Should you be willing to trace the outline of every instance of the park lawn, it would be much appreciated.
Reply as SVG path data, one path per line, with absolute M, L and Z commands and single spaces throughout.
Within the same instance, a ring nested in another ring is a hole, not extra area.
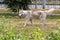
M 41 19 L 40 21 L 37 17 L 37 19 L 33 19 L 34 21 L 34 25 L 33 27 L 29 21 L 28 24 L 25 28 L 24 25 L 23 27 L 25 20 L 24 18 L 19 19 L 21 18 L 19 18 L 17 13 L 0 13 L 0 40 L 40 40 L 44 37 L 41 36 L 47 36 L 44 34 L 50 34 L 48 33 L 52 32 L 56 33 L 58 29 L 60 26 L 60 16 L 54 16 L 50 15 L 52 16 L 47 16 L 47 20 L 46 18 L 47 23 L 45 27 L 42 26 L 42 24 Z M 37 36 L 38 36 L 38 37 L 37 38 Z
M 28 22 L 28 25 L 25 27 L 23 26 L 24 22 L 25 21 L 24 18 L 22 18 L 21 19 L 18 17 L 18 14 L 14 14 L 13 12 L 12 14 L 0 14 L 0 40 L 5 40 L 6 39 L 6 40 L 11 40 L 12 39 L 12 40 L 18 40 L 19 39 L 19 40 L 22 40 L 23 39 L 23 40 L 42 40 L 42 38 L 44 38 L 44 36 L 46 36 L 46 34 L 49 34 L 50 32 L 54 32 L 55 33 L 57 32 L 59 26 L 60 27 L 60 16 L 48 16 L 46 21 L 47 21 L 47 25 L 45 27 L 42 26 L 42 23 L 41 20 L 38 19 L 33 19 L 34 20 L 34 26 L 32 26 L 30 22 Z M 38 35 L 36 36 L 36 35 Z M 17 37 L 18 36 L 18 37 Z M 37 37 L 38 36 L 38 37 Z
M 0 13 L 4 13 L 11 12 L 10 8 L 0 8 Z
M 15 31 L 16 30 L 20 29 L 19 30 L 22 28 L 26 28 L 26 27 L 29 28 L 33 27 L 34 28 L 36 27 L 37 29 L 37 27 L 41 29 L 45 31 L 49 31 L 49 32 L 53 30 L 56 30 L 60 25 L 60 18 L 59 20 L 60 17 L 58 16 L 53 16 L 49 17 L 48 15 L 46 22 L 47 20 L 47 23 L 45 27 L 42 26 L 42 24 L 41 20 L 37 19 L 33 19 L 34 21 L 34 26 L 32 26 L 30 22 L 27 23 L 29 24 L 25 27 L 23 25 L 25 20 L 23 19 L 25 18 L 21 18 L 21 20 L 16 13 L 15 15 L 13 14 L 1 14 L 0 17 L 0 27 L 4 26 L 5 29 L 7 29 L 11 27 L 15 27 Z M 54 17 L 55 17 L 55 18 L 54 19 Z M 44 28 L 45 29 L 43 29 L 43 28 Z

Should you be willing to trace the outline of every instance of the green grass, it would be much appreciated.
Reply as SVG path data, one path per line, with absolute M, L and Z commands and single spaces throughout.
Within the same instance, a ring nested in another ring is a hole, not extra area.
M 47 33 L 51 32 L 55 32 L 58 28 L 59 26 L 60 28 L 60 16 L 48 16 L 46 22 L 47 20 L 47 24 L 44 28 L 42 25 L 42 24 L 41 20 L 37 19 L 34 19 L 34 25 L 33 27 L 29 21 L 28 24 L 25 28 L 23 25 L 25 20 L 24 19 L 24 18 L 19 19 L 21 18 L 19 18 L 17 13 L 11 13 L 13 14 L 9 13 L 5 13 L 7 14 L 4 13 L 2 14 L 0 14 L 0 40 L 43 40 L 41 39 L 45 36 L 42 36 L 46 34 L 47 31 Z M 37 38 L 37 36 L 38 36 L 38 37 Z
M 25 19 L 23 18 L 19 19 L 21 18 L 19 18 L 17 13 L 11 13 L 13 12 L 9 13 L 0 13 L 0 40 L 44 40 L 42 39 L 46 40 L 44 39 L 47 35 L 49 36 L 47 37 L 48 40 L 48 37 L 50 37 L 48 34 L 51 34 L 49 33 L 51 32 L 56 33 L 56 32 L 60 26 L 60 16 L 54 16 L 50 15 L 52 16 L 47 16 L 47 20 L 46 18 L 47 23 L 45 27 L 42 26 L 42 24 L 41 19 L 40 21 L 37 17 L 37 19 L 33 19 L 34 21 L 34 26 L 32 26 L 32 25 L 29 21 L 26 27 L 23 26 L 25 21 Z M 57 11 L 55 11 L 56 15 L 57 13 Z M 58 11 L 59 14 L 60 12 L 60 11 Z M 4 12 L 4 11 L 3 10 L 3 12 Z
M 1 13 L 7 12 L 11 12 L 10 8 L 0 8 L 0 13 L 3 12 Z
M 5 14 L 0 14 L 0 40 L 41 40 L 44 33 L 44 32 L 39 29 L 41 28 L 35 27 L 30 26 L 32 27 L 23 27 L 23 25 L 24 19 L 20 19 L 17 14 L 12 13 L 14 14 L 7 13 L 9 14 L 7 14 L 3 13 Z M 38 36 L 38 37 L 37 38 L 37 36 Z

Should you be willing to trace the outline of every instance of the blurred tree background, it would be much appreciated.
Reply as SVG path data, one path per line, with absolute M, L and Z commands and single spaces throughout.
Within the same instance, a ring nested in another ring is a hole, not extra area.
M 26 10 L 29 9 L 28 6 L 29 3 L 31 3 L 31 0 L 4 0 L 4 3 L 8 5 L 8 7 L 12 9 L 13 11 L 17 11 L 17 9 L 22 9 Z

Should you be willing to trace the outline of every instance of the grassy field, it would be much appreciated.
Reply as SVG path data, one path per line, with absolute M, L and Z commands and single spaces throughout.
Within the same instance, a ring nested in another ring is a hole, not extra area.
M 57 31 L 60 26 L 60 16 L 48 16 L 46 20 L 47 22 L 46 26 L 44 27 L 43 28 L 42 24 L 41 20 L 37 19 L 34 19 L 34 25 L 33 27 L 29 21 L 28 24 L 25 28 L 23 25 L 25 20 L 24 19 L 24 18 L 19 19 L 21 18 L 19 18 L 17 13 L 3 13 L 1 14 L 0 12 L 0 40 L 43 40 L 44 38 L 42 37 L 47 36 L 45 35 L 50 33 L 51 32 L 55 33 L 59 31 Z

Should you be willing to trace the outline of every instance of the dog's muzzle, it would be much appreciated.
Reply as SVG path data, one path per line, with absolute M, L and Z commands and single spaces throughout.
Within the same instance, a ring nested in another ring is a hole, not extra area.
M 22 14 L 18 14 L 18 15 L 21 19 Z

